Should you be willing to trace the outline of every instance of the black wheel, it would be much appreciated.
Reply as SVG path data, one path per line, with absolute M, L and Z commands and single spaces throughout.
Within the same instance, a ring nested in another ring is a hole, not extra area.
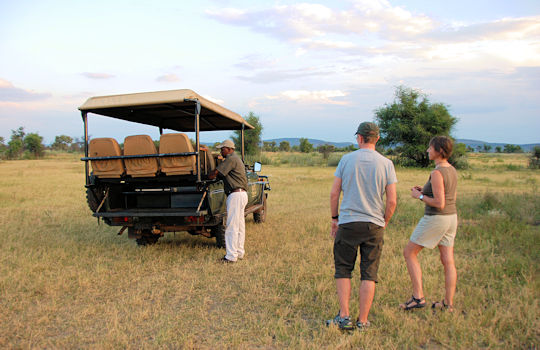
M 141 237 L 136 239 L 137 246 L 142 246 L 151 245 L 156 244 L 161 235 L 157 235 L 153 234 L 148 230 L 143 230 Z
M 89 207 L 92 212 L 96 212 L 99 207 L 105 196 L 105 192 L 102 188 L 98 187 L 93 187 L 95 188 L 87 188 L 86 193 L 87 202 Z
M 211 228 L 211 235 L 216 238 L 216 244 L 218 248 L 225 248 L 225 229 L 226 229 L 225 225 L 221 224 L 218 225 Z
M 263 207 L 258 211 L 253 213 L 253 215 L 255 223 L 264 223 L 266 219 L 267 207 L 266 199 L 266 195 L 263 195 Z

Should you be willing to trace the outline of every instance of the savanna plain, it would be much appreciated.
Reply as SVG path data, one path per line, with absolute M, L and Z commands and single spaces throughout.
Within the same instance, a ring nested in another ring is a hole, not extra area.
M 400 311 L 397 305 L 410 297 L 411 287 L 401 251 L 423 212 L 422 204 L 408 195 L 410 187 L 425 184 L 430 170 L 398 168 L 398 205 L 396 213 L 387 229 L 376 294 L 370 317 L 373 326 L 366 331 L 345 333 L 323 324 L 338 311 L 333 274 L 332 240 L 330 236 L 329 194 L 335 167 L 301 167 L 269 165 L 263 167 L 263 174 L 269 175 L 272 188 L 269 194 L 267 221 L 263 224 L 255 224 L 251 215 L 247 219 L 246 259 L 236 264 L 219 264 L 225 250 L 216 248 L 213 240 L 184 233 L 168 233 L 153 246 L 139 247 L 116 229 L 97 222 L 86 205 L 84 186 L 83 165 L 78 155 L 56 154 L 42 160 L 1 161 L 0 167 L 0 348 L 12 349 L 57 348 L 147 349 L 158 348 L 248 348 L 277 349 L 355 348 L 386 349 L 418 348 L 426 349 L 513 348 L 537 349 L 540 343 L 539 271 L 540 235 L 540 171 L 526 169 L 526 156 L 498 154 L 472 155 L 470 169 L 459 171 L 458 203 L 459 225 L 455 248 L 458 282 L 454 313 L 434 312 L 427 308 L 411 312 Z M 424 287 L 428 303 L 442 298 L 444 281 L 437 249 L 424 251 L 419 255 L 424 274 Z M 357 289 L 360 281 L 358 266 L 353 275 L 352 318 L 357 316 Z

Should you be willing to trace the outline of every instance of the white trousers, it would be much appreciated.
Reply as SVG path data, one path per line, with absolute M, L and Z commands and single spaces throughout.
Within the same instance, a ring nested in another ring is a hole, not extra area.
M 240 192 L 234 192 L 228 195 L 226 203 L 227 209 L 227 225 L 225 233 L 226 252 L 225 259 L 232 261 L 236 261 L 243 258 L 245 253 L 244 247 L 245 235 L 245 220 L 244 211 L 248 201 L 248 197 L 247 192 L 242 191 Z

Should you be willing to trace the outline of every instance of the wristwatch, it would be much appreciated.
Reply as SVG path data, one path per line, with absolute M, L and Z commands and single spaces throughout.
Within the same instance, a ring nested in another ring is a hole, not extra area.
M 422 201 L 424 197 L 424 195 L 422 194 L 417 198 Z

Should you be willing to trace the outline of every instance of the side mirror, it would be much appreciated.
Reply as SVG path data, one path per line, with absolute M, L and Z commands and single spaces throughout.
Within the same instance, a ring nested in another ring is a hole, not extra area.
M 261 163 L 257 162 L 255 162 L 253 167 L 253 171 L 256 172 L 257 172 L 261 171 L 262 167 Z

